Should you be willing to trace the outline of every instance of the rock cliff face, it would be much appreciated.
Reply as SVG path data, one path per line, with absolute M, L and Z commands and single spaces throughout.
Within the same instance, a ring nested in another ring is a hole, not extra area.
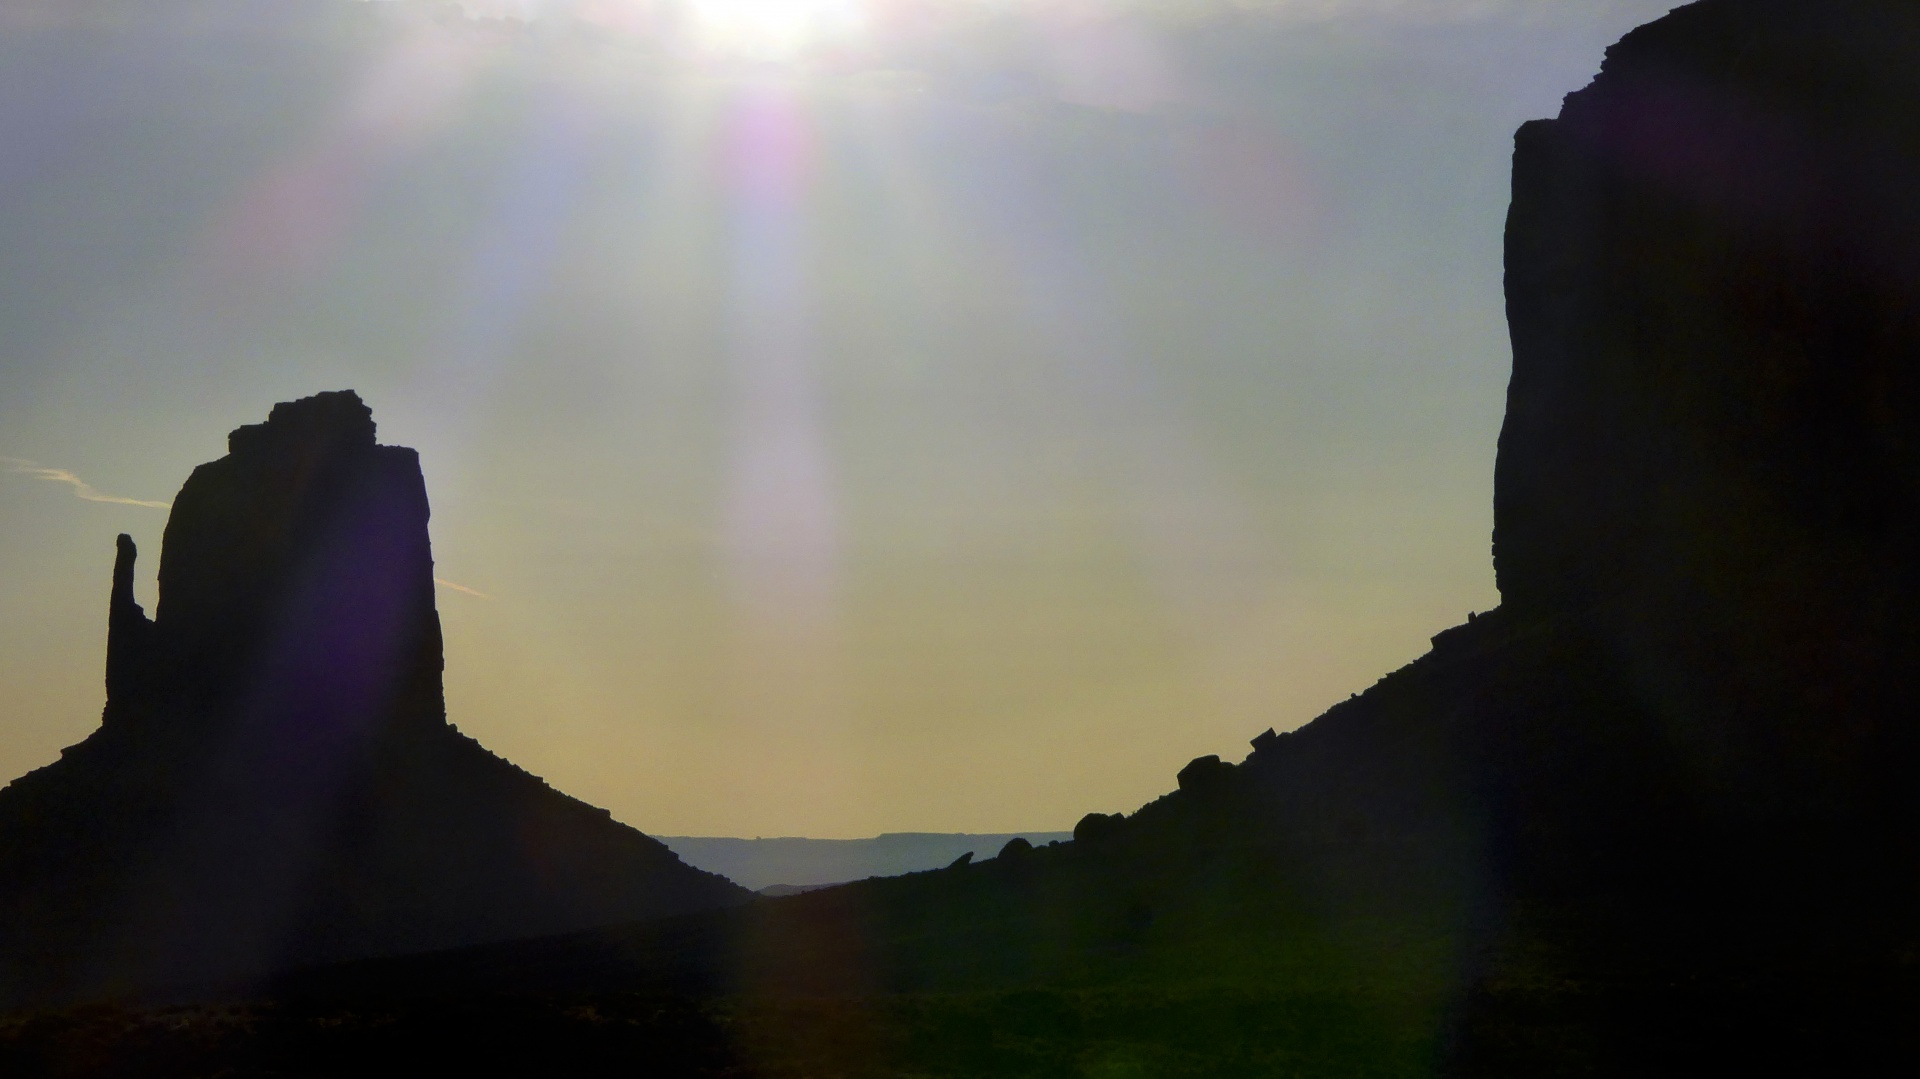
M 1352 912 L 1398 893 L 1409 910 L 1454 911 L 1444 933 L 1473 953 L 1551 957 L 1559 975 L 1868 969 L 1920 953 L 1920 640 L 1920 199 L 1920 6 L 1904 0 L 1702 0 L 1627 35 L 1556 119 L 1527 123 L 1517 135 L 1505 264 L 1514 364 L 1496 469 L 1494 555 L 1502 607 L 1435 636 L 1430 654 L 1290 735 L 1262 735 L 1241 766 L 1201 758 L 1178 775 L 1181 789 L 1122 822 L 1092 818 L 1079 829 L 1116 859 L 1161 857 L 1184 845 L 1182 878 L 1219 881 L 1259 864 L 1286 888 L 1327 889 L 1324 910 Z M 1181 902 L 1171 893 L 1144 902 L 1164 911 Z
M 266 423 L 235 430 L 227 457 L 197 468 L 175 501 L 160 562 L 161 605 L 151 621 L 133 599 L 134 544 L 120 537 L 109 610 L 108 701 L 100 731 L 0 795 L 0 999 L 54 999 L 125 988 L 256 975 L 296 964 L 531 936 L 727 904 L 747 896 L 726 880 L 685 866 L 667 848 L 499 759 L 446 724 L 425 488 L 413 450 L 377 445 L 370 411 L 349 391 L 277 405 Z
M 1514 366 L 1496 476 L 1495 562 L 1506 608 L 1530 618 L 1565 612 L 1590 621 L 1627 666 L 1629 680 L 1703 784 L 1751 812 L 1908 813 L 1911 802 L 1888 802 L 1914 758 L 1920 583 L 1920 180 L 1920 7 L 1897 0 L 1706 0 L 1632 33 L 1613 48 L 1594 83 L 1568 97 L 1559 119 L 1526 124 L 1517 139 L 1507 245 L 1507 283 Z
M 1558 116 L 1518 131 L 1506 244 L 1507 295 L 1514 364 L 1496 469 L 1494 556 L 1502 608 L 1436 637 L 1432 654 L 1299 732 L 1258 749 L 1239 778 L 1284 826 L 1345 817 L 1362 834 L 1451 836 L 1462 902 L 1482 909 L 1464 936 L 1516 941 L 1585 973 L 1622 967 L 1705 974 L 1898 966 L 1920 936 L 1920 594 L 1920 201 L 1920 6 L 1900 0 L 1702 0 L 1627 35 Z
M 1397 892 L 1458 916 L 1446 933 L 1478 954 L 1550 956 L 1557 976 L 1728 977 L 1735 971 L 1880 969 L 1920 951 L 1920 578 L 1920 200 L 1920 5 L 1894 0 L 1702 0 L 1627 35 L 1556 119 L 1527 123 L 1517 134 L 1505 264 L 1514 365 L 1496 468 L 1494 555 L 1502 608 L 1435 636 L 1433 652 L 1294 734 L 1263 739 L 1237 769 L 1201 760 L 1180 775 L 1182 790 L 1128 820 L 1121 834 L 1188 828 L 1272 848 L 1293 881 L 1344 881 L 1335 911 Z

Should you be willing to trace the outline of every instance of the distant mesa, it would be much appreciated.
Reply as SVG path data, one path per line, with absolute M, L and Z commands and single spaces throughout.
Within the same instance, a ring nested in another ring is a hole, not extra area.
M 161 984 L 250 977 L 294 965 L 519 938 L 736 903 L 750 894 L 720 877 L 686 866 L 666 847 L 489 753 L 446 723 L 426 492 L 414 450 L 377 444 L 371 411 L 349 390 L 276 405 L 266 422 L 232 431 L 227 456 L 197 468 L 175 499 L 160 558 L 160 604 L 151 619 L 134 598 L 135 543 L 119 537 L 108 613 L 107 702 L 100 729 L 51 764 L 0 789 L 0 1002 L 54 1000 Z
M 782 884 L 770 885 L 756 889 L 756 893 L 764 897 L 773 898 L 804 894 L 828 888 L 839 887 L 838 883 L 804 885 Z
M 793 837 L 752 838 L 665 836 L 657 837 L 688 863 L 720 874 L 766 895 L 773 886 L 808 887 L 915 873 L 945 867 L 962 853 L 996 851 L 1017 838 L 1036 846 L 1072 838 L 1068 832 L 978 833 L 940 833 L 898 832 L 857 839 L 828 839 Z

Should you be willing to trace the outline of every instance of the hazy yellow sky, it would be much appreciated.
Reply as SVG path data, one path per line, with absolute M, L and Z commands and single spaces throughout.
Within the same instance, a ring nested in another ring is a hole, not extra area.
M 1146 3 L 835 0 L 804 26 L 757 23 L 752 2 L 517 4 L 532 22 L 434 20 L 395 3 L 100 2 L 22 6 L 0 20 L 0 770 L 8 778 L 49 761 L 97 723 L 113 535 L 135 535 L 149 605 L 164 509 L 190 470 L 278 400 L 351 386 L 372 405 L 384 441 L 421 449 L 434 508 L 452 721 L 499 753 L 650 833 L 754 836 L 1051 829 L 1151 800 L 1194 755 L 1242 756 L 1253 734 L 1296 726 L 1422 652 L 1428 636 L 1496 603 L 1487 549 L 1493 452 L 1507 369 L 1498 261 L 1511 130 L 1589 79 L 1607 42 L 1665 10 L 1663 2 Z

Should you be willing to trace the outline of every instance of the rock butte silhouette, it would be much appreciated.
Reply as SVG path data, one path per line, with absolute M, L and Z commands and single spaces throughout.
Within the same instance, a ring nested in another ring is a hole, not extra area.
M 491 754 L 446 723 L 425 487 L 414 450 L 377 445 L 371 412 L 351 391 L 276 405 L 266 423 L 232 431 L 228 456 L 197 468 L 178 496 L 167 525 L 159 573 L 161 604 L 151 621 L 133 598 L 134 542 L 119 536 L 109 612 L 106 705 L 100 729 L 57 761 L 0 790 L 0 996 L 13 1001 L 73 997 L 125 987 L 239 978 L 303 963 L 517 938 L 736 902 L 747 894 L 722 878 L 688 867 L 662 845 Z
M 1091 1037 L 1104 1007 L 1148 1027 L 1162 1013 L 1254 1053 L 1218 1074 L 1266 1074 L 1312 1063 L 1316 1024 L 1339 1032 L 1330 1059 L 1361 1073 L 1379 1045 L 1413 1045 L 1397 1070 L 1478 1074 L 1853 1074 L 1920 1057 L 1910 1020 L 1920 1002 L 1920 708 L 1920 535 L 1920 62 L 1920 5 L 1890 0 L 1701 0 L 1623 38 L 1591 85 L 1518 134 L 1505 256 L 1514 368 L 1496 468 L 1494 558 L 1503 605 L 1436 636 L 1430 653 L 1292 734 L 1263 733 L 1240 765 L 1203 757 L 1180 770 L 1177 790 L 1129 815 L 1089 814 L 1070 843 L 663 922 L 309 972 L 278 983 L 282 1000 L 381 1001 L 670 988 L 868 999 L 891 992 L 1016 992 L 1021 1036 Z M 871 1033 L 904 1013 L 867 1011 L 866 1060 L 913 1046 Z M 1228 1021 L 1185 1002 L 1229 985 Z M 1151 1001 L 1128 1014 L 1124 995 L 1072 1010 L 1103 985 Z M 960 1060 L 979 1048 L 932 1040 Z

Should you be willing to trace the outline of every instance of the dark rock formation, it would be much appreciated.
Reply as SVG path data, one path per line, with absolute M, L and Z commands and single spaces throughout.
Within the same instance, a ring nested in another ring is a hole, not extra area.
M 1703 0 L 1628 35 L 1556 120 L 1529 123 L 1518 132 L 1506 263 L 1514 368 L 1497 464 L 1494 553 L 1503 606 L 1436 635 L 1431 653 L 1291 735 L 1262 734 L 1244 765 L 1200 758 L 1178 773 L 1179 790 L 1123 820 L 1093 815 L 1075 829 L 1082 855 L 1132 867 L 1128 890 L 1166 913 L 1191 909 L 1190 940 L 1217 933 L 1223 909 L 1273 927 L 1283 894 L 1305 902 L 1327 926 L 1366 916 L 1419 925 L 1457 951 L 1463 993 L 1511 979 L 1615 979 L 1628 986 L 1775 978 L 1812 985 L 1909 970 L 1920 949 L 1920 653 L 1920 200 L 1920 5 L 1892 0 Z
M 1517 135 L 1506 279 L 1515 362 L 1496 473 L 1495 563 L 1506 608 L 1529 620 L 1572 612 L 1592 624 L 1694 778 L 1747 813 L 1911 814 L 1903 772 L 1914 762 L 1920 606 L 1920 202 L 1920 8 L 1895 0 L 1709 2 L 1692 5 L 1623 39 L 1590 87 L 1569 96 L 1559 119 L 1528 124 Z
M 1494 556 L 1503 607 L 1435 636 L 1432 653 L 1287 738 L 1261 737 L 1245 765 L 1181 773 L 1181 792 L 1134 815 L 1118 843 L 1189 847 L 1184 873 L 1216 884 L 1262 865 L 1336 920 L 1366 911 L 1449 911 L 1432 929 L 1458 949 L 1466 1030 L 1454 1041 L 1464 1069 L 1536 1074 L 1570 1068 L 1566 1031 L 1580 1031 L 1579 1068 L 1629 1071 L 1690 1046 L 1704 1063 L 1847 1070 L 1823 1051 L 1869 1052 L 1902 1038 L 1876 985 L 1912 985 L 1920 941 L 1920 573 L 1920 201 L 1920 5 L 1894 0 L 1703 0 L 1628 35 L 1556 120 L 1529 123 L 1517 133 L 1506 284 L 1515 362 L 1496 469 Z M 1500 1009 L 1513 984 L 1626 986 L 1527 1053 L 1529 1020 Z M 1655 1017 L 1659 986 L 1694 985 L 1717 1023 L 1690 1029 Z M 1841 1009 L 1814 999 L 1838 984 L 1860 994 Z M 1799 1065 L 1778 1020 L 1799 1013 Z
M 109 615 L 108 700 L 100 730 L 54 763 L 0 790 L 0 999 L 58 998 L 168 983 L 253 976 L 296 964 L 526 937 L 741 901 L 745 890 L 685 865 L 662 845 L 494 756 L 446 724 L 425 489 L 414 450 L 377 445 L 370 411 L 349 391 L 277 405 L 266 423 L 235 430 L 227 457 L 197 468 L 174 503 L 160 565 L 161 605 L 151 621 L 133 599 L 134 543 L 120 536 Z
M 1430 655 L 1288 738 L 1261 742 L 1237 778 L 1242 806 L 1272 834 L 1323 835 L 1345 850 L 1422 848 L 1357 869 L 1335 848 L 1323 876 L 1389 891 L 1421 872 L 1463 912 L 1455 931 L 1488 954 L 1550 956 L 1559 976 L 1645 978 L 1898 968 L 1920 952 L 1920 509 L 1920 202 L 1920 6 L 1898 0 L 1702 0 L 1626 36 L 1557 118 L 1518 131 L 1506 252 L 1514 367 L 1496 469 L 1494 556 L 1503 607 L 1435 636 Z

